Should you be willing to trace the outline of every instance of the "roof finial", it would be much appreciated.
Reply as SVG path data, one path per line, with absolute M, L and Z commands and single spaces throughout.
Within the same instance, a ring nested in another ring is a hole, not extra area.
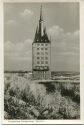
M 42 10 L 42 5 L 41 3 L 40 14 L 40 21 L 43 21 Z

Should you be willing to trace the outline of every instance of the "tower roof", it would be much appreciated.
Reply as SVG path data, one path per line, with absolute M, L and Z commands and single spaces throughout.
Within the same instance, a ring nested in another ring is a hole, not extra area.
M 40 13 L 39 26 L 37 26 L 37 27 L 34 40 L 35 43 L 50 43 L 50 39 L 49 41 L 48 36 L 46 31 L 46 27 L 44 27 L 44 24 L 42 12 L 42 6 L 41 4 Z

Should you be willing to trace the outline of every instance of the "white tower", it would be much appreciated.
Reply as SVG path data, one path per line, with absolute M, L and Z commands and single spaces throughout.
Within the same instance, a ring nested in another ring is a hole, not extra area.
M 32 66 L 33 78 L 36 79 L 49 79 L 51 75 L 50 69 L 51 55 L 51 41 L 50 41 L 46 32 L 46 27 L 43 27 L 43 22 L 42 9 L 42 5 L 41 8 L 40 13 L 39 26 L 37 26 L 35 37 L 32 45 Z

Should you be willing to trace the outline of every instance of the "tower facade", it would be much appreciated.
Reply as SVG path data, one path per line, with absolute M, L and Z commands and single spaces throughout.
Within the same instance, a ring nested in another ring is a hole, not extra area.
M 42 13 L 42 5 L 41 8 L 40 13 L 39 26 L 37 26 L 37 27 L 34 40 L 32 44 L 32 66 L 33 78 L 36 79 L 49 79 L 51 76 L 50 68 L 51 58 L 51 42 L 48 37 L 46 30 L 46 27 L 44 27 L 44 23 Z

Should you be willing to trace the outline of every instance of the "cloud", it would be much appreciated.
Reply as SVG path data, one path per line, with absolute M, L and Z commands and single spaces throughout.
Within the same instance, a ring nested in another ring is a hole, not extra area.
M 24 11 L 20 13 L 21 17 L 25 18 L 29 18 L 34 14 L 33 11 L 32 11 L 28 9 L 24 9 Z
M 14 67 L 16 68 L 14 69 L 19 69 L 19 71 L 21 67 L 21 69 L 25 69 L 28 68 L 28 64 L 31 69 L 32 52 L 32 40 L 30 39 L 28 39 L 26 40 L 22 43 L 17 43 L 9 41 L 5 42 L 4 49 L 5 63 L 5 67 L 7 68 L 8 67 L 12 69 Z M 11 68 L 10 66 L 11 64 Z
M 64 33 L 64 30 L 57 25 L 52 26 L 51 29 L 50 27 L 48 31 L 49 35 L 51 35 L 53 39 L 53 40 L 57 39 L 61 37 L 63 37 Z
M 51 46 L 52 58 L 51 56 L 52 60 L 52 66 L 53 70 L 55 65 L 56 66 L 56 70 L 59 69 L 63 69 L 64 66 L 66 70 L 66 68 L 67 66 L 69 70 L 69 66 L 71 70 L 72 69 L 75 70 L 79 68 L 80 51 L 79 35 L 79 31 L 78 30 L 73 32 L 69 32 L 65 33 L 63 29 L 59 26 L 55 25 L 51 27 L 48 30 L 48 35 L 51 36 L 51 40 L 52 44 L 51 43 L 52 48 Z
M 52 26 L 52 27 L 48 29 L 48 35 L 51 36 L 52 42 L 52 47 L 56 48 L 54 49 L 60 52 L 61 53 L 65 52 L 68 53 L 69 53 L 69 51 L 74 53 L 76 51 L 77 52 L 78 51 L 79 53 L 79 31 L 69 32 L 65 33 L 63 29 L 58 26 Z
M 17 52 L 21 53 L 31 50 L 32 44 L 32 40 L 30 39 L 28 39 L 24 41 L 20 43 L 20 42 L 15 43 L 17 42 L 6 41 L 4 46 L 5 48 L 5 50 L 4 48 L 5 52 Z

